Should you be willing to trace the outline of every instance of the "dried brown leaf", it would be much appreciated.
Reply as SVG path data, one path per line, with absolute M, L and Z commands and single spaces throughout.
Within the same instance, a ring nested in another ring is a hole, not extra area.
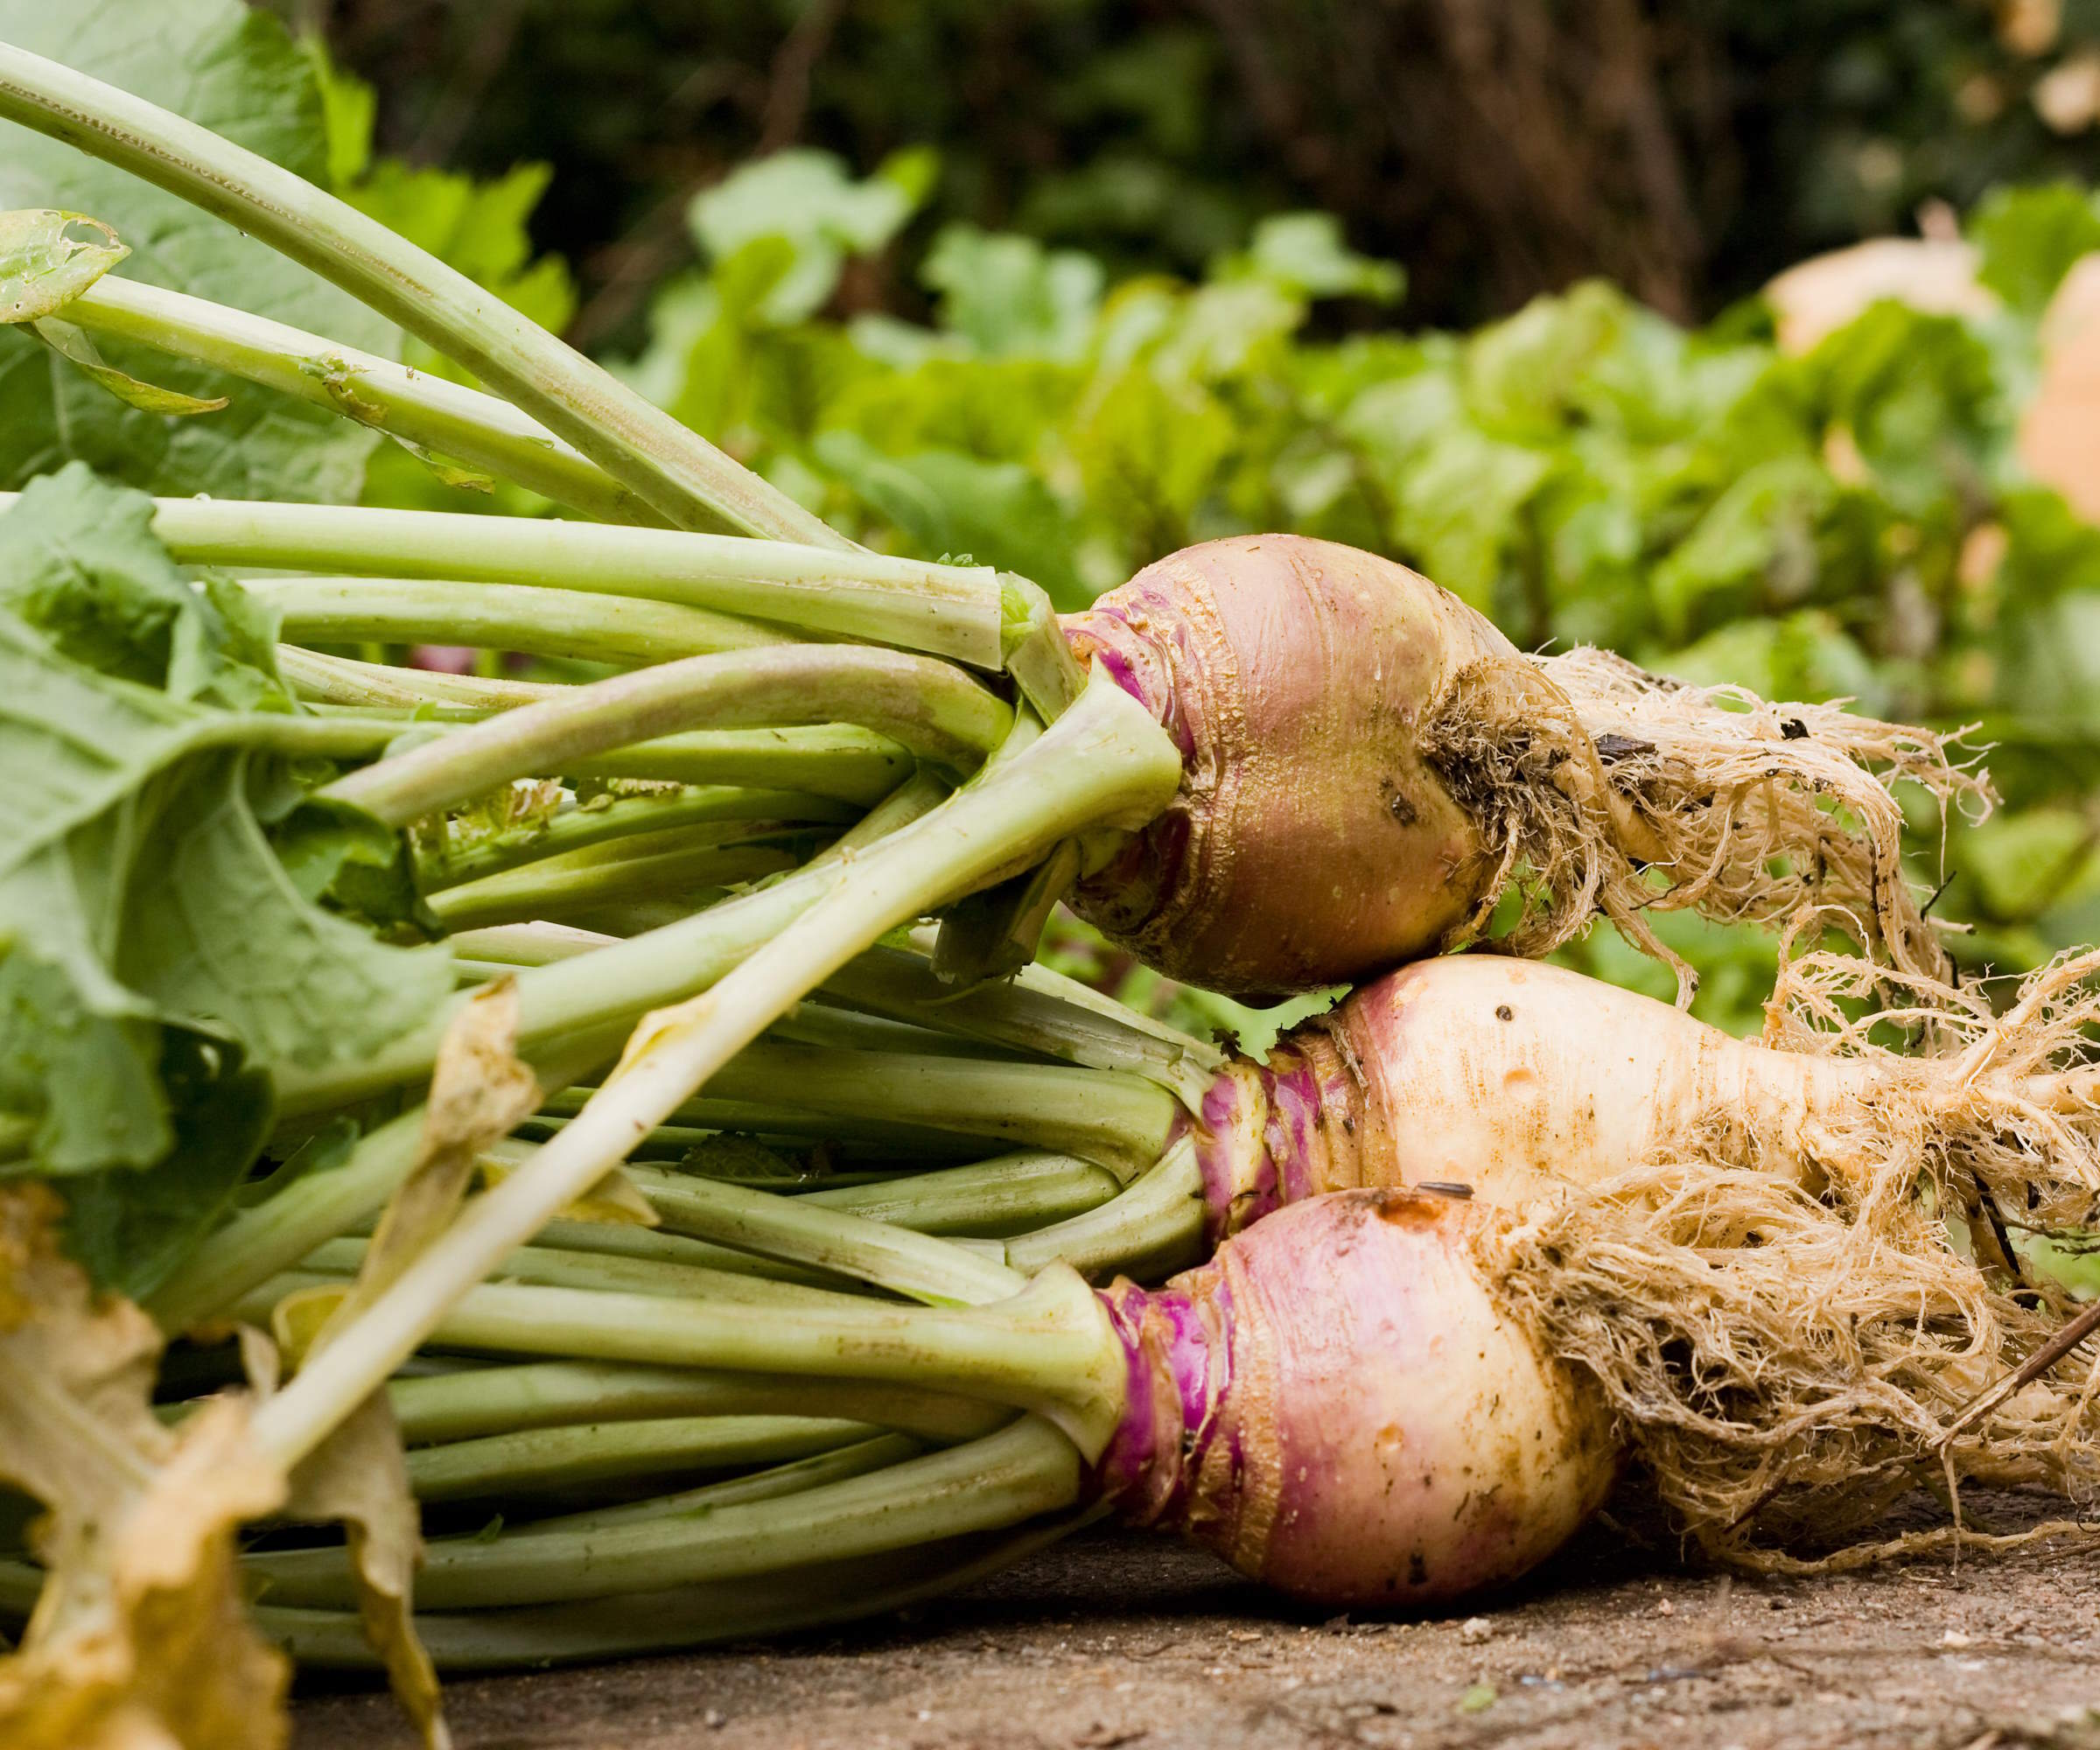
M 99 1299 L 56 1245 L 57 1198 L 42 1186 L 25 1183 L 0 1189 L 0 1477 L 36 1496 L 48 1510 L 37 1529 L 37 1552 L 49 1574 L 18 1651 L 0 1661 L 0 1742 L 20 1750 L 275 1750 L 287 1740 L 288 1663 L 249 1625 L 237 1577 L 233 1535 L 241 1522 L 273 1511 L 284 1496 L 284 1480 L 255 1449 L 244 1398 L 214 1398 L 175 1432 L 152 1416 L 149 1398 L 161 1340 L 150 1321 L 130 1302 Z

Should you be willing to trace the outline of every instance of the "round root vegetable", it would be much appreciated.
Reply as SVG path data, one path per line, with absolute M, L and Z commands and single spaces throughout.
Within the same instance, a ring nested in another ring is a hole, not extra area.
M 1935 972 L 1945 963 L 1900 871 L 1895 780 L 1915 780 L 1939 802 L 1988 797 L 1983 780 L 1953 763 L 1941 737 L 1816 705 L 1765 704 L 1738 690 L 1685 687 L 1592 649 L 1533 660 L 1458 598 L 1401 565 L 1330 542 L 1265 535 L 1212 542 L 1166 556 L 1065 623 L 1068 643 L 1145 704 L 1182 749 L 1185 778 L 1175 802 L 1076 893 L 1081 913 L 1157 970 L 1218 990 L 1258 995 L 1340 983 L 1476 936 L 1512 886 L 1527 905 L 1503 946 L 1524 956 L 1549 952 L 1600 911 L 1675 969 L 1688 998 L 1693 974 L 1655 939 L 1642 918 L 1649 907 L 1694 908 L 1714 918 L 1779 920 L 1814 903 L 1845 907 L 1851 928 L 1899 969 Z
M 1151 1292 L 1121 1280 L 1103 1294 L 1130 1352 L 1131 1372 L 1124 1418 L 1096 1474 L 1130 1522 L 1183 1532 L 1264 1583 L 1323 1606 L 1433 1603 L 1516 1577 L 1553 1551 L 1602 1501 L 1618 1470 L 1618 1452 L 1599 1395 L 1509 1319 L 1483 1280 L 1471 1245 L 1492 1213 L 1434 1194 L 1359 1191 L 1309 1200 L 1223 1246 L 1212 1261 Z
M 1152 1291 L 1123 1280 L 1098 1292 L 1054 1264 L 1009 1298 L 962 1308 L 904 1307 L 810 1290 L 763 1292 L 740 1304 L 496 1284 L 474 1290 L 459 1308 L 458 1334 L 483 1349 L 587 1343 L 596 1356 L 648 1354 L 684 1368 L 728 1364 L 785 1390 L 800 1378 L 819 1410 L 843 1378 L 906 1382 L 1037 1411 L 977 1439 L 762 1504 L 610 1511 L 500 1535 L 434 1541 L 417 1585 L 418 1610 L 441 1614 L 570 1601 L 752 1574 L 990 1530 L 1045 1513 L 1107 1505 L 1130 1522 L 1193 1537 L 1250 1576 L 1322 1606 L 1403 1606 L 1442 1600 L 1516 1578 L 1555 1550 L 1603 1499 L 1620 1459 L 1601 1395 L 1539 1348 L 1482 1275 L 1483 1240 L 1508 1214 L 1432 1194 L 1361 1191 L 1307 1201 L 1222 1247 L 1210 1261 Z M 275 1606 L 340 1607 L 350 1600 L 340 1550 L 259 1554 L 248 1563 Z
M 1813 955 L 1788 965 L 1774 1007 L 1776 1045 L 1740 1041 L 1659 1002 L 1555 967 L 1466 954 L 1418 962 L 1356 991 L 1330 1012 L 1284 1036 L 1264 1064 L 1234 1063 L 1211 1086 L 1193 1130 L 1213 1236 L 1232 1232 L 1282 1202 L 1349 1186 L 1460 1182 L 1495 1203 L 1518 1204 L 1557 1186 L 1600 1187 L 1640 1164 L 1671 1160 L 1777 1172 L 1812 1196 L 1858 1183 L 1899 1159 L 1985 1220 L 1976 1238 L 1987 1257 L 2006 1250 L 1993 1223 L 2085 1225 L 2100 1204 L 2100 1071 L 2056 1068 L 2100 1012 L 2089 982 L 2100 956 L 2062 962 L 2036 976 L 2013 1009 L 1998 1017 L 1977 998 L 1923 982 L 1914 1014 L 1886 1011 L 1852 1022 L 1838 1006 L 1886 976 L 1855 957 Z M 1908 1020 L 1940 1030 L 1940 1054 L 1912 1057 L 1872 1042 L 1872 1027 Z

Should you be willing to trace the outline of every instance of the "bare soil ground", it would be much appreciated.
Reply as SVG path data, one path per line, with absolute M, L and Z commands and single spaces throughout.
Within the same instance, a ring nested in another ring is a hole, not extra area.
M 1832 1578 L 1755 1579 L 1698 1572 L 1594 1530 L 1517 1592 L 1443 1618 L 1361 1621 L 1295 1614 L 1202 1554 L 1127 1534 L 1096 1535 L 1051 1550 L 993 1582 L 900 1620 L 773 1644 L 451 1685 L 451 1718 L 459 1750 L 1276 1750 L 1298 1746 L 1708 1750 L 1806 1750 L 1810 1746 L 1928 1746 L 1933 1750 L 2100 1749 L 2100 1546 L 2056 1544 L 1954 1564 L 1942 1556 Z M 309 1694 L 298 1703 L 296 1750 L 390 1750 L 413 1743 L 383 1693 Z

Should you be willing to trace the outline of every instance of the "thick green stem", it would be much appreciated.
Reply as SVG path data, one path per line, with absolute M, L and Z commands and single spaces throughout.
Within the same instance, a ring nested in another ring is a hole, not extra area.
M 430 1502 L 581 1486 L 628 1477 L 725 1470 L 784 1462 L 863 1441 L 880 1432 L 861 1422 L 802 1416 L 702 1416 L 639 1419 L 610 1424 L 584 1424 L 512 1432 L 417 1449 L 408 1455 L 409 1477 L 419 1502 Z
M 682 527 L 707 527 L 720 520 L 754 534 L 839 548 L 848 544 L 819 520 L 486 290 L 363 214 L 262 157 L 112 86 L 23 50 L 0 44 L 0 116 L 71 144 L 213 213 L 318 272 L 453 358 Z
M 414 710 L 435 706 L 482 715 L 561 696 L 566 683 L 534 682 L 470 675 L 455 675 L 361 661 L 280 644 L 277 654 L 280 670 L 304 701 L 337 706 Z
M 710 1295 L 770 1303 L 828 1291 L 781 1277 L 769 1277 L 736 1268 L 737 1252 L 724 1247 L 724 1259 L 701 1264 L 688 1258 L 645 1257 L 607 1250 L 570 1250 L 544 1242 L 518 1248 L 493 1273 L 493 1279 L 536 1285 L 672 1298 Z M 299 1262 L 301 1271 L 347 1278 L 357 1273 L 364 1259 L 367 1242 L 363 1237 L 342 1236 L 322 1242 Z
M 1108 1167 L 1127 1183 L 1158 1160 L 1181 1110 L 1172 1095 L 1152 1082 L 1116 1072 L 903 1053 L 833 1050 L 765 1040 L 752 1045 L 710 1080 L 708 1101 L 736 1101 L 758 1109 L 774 1104 L 850 1121 L 870 1117 L 1076 1155 Z M 698 1124 L 720 1115 L 717 1106 L 673 1113 L 671 1121 Z M 584 1096 L 578 1092 L 551 1100 L 552 1111 L 572 1111 Z
M 1122 1416 L 1125 1382 L 1122 1348 L 1092 1291 L 1072 1271 L 1054 1266 L 1040 1273 L 1021 1293 L 990 1305 L 962 1307 L 912 1306 L 724 1275 L 704 1298 L 681 1298 L 486 1281 L 467 1291 L 432 1328 L 435 1341 L 498 1354 L 872 1380 L 965 1396 L 1049 1416 L 1096 1455 Z
M 148 1299 L 147 1307 L 163 1330 L 178 1334 L 221 1312 L 251 1290 L 296 1264 L 320 1243 L 350 1229 L 381 1208 L 414 1162 L 423 1130 L 425 1109 L 419 1104 L 361 1138 L 345 1162 L 330 1171 L 309 1173 L 252 1209 L 241 1212 L 206 1240 Z M 618 1052 L 623 1033 L 612 1027 L 542 1051 L 536 1071 L 543 1091 L 558 1091 Z
M 713 786 L 668 794 L 646 794 L 619 797 L 603 794 L 578 806 L 564 808 L 550 818 L 471 837 L 420 855 L 417 872 L 420 885 L 429 892 L 586 849 L 673 830 L 734 822 L 773 821 L 811 824 L 836 824 L 851 822 L 855 813 L 847 804 L 807 793 Z
M 664 1495 L 527 1521 L 514 1528 L 519 1536 L 550 1532 L 584 1533 L 613 1526 L 690 1516 L 730 1506 L 779 1498 L 834 1481 L 864 1474 L 919 1455 L 927 1444 L 907 1434 L 887 1432 L 802 1459 Z M 1012 1419 L 1010 1412 L 989 1411 L 990 1421 L 960 1438 L 974 1439 L 991 1432 Z
M 667 841 L 696 836 L 704 841 L 659 850 L 640 840 L 585 848 L 429 895 L 429 907 L 448 929 L 541 919 L 556 920 L 630 900 L 667 896 L 695 909 L 703 896 L 717 900 L 724 889 L 795 868 L 823 841 L 822 836 L 782 833 L 724 844 L 721 828 L 677 830 L 662 836 Z
M 304 1453 L 424 1339 L 464 1293 L 591 1186 L 724 1061 L 822 978 L 883 932 L 941 899 L 983 883 L 1090 822 L 1141 820 L 1158 807 L 1179 779 L 1179 756 L 1124 695 L 1098 685 L 1024 757 L 990 772 L 924 820 L 882 842 L 838 877 L 835 900 L 784 930 L 728 973 L 695 1008 L 662 1019 L 640 1051 L 632 1048 L 613 1096 L 595 1101 L 522 1169 L 473 1203 L 332 1346 L 257 1415 L 258 1439 L 289 1464 Z M 1076 1435 L 1096 1452 L 1114 1418 L 1068 1407 Z M 611 950 L 566 964 L 586 970 L 604 968 Z M 549 1293 L 561 1291 L 491 1290 L 501 1293 Z
M 836 1276 L 679 1235 L 662 1226 L 644 1227 L 627 1222 L 564 1219 L 550 1222 L 534 1240 L 535 1248 L 687 1267 L 828 1288 L 844 1286 Z M 528 1158 L 535 1144 L 511 1138 L 497 1143 L 481 1157 L 480 1165 L 499 1178 Z M 369 1223 L 360 1222 L 358 1233 L 368 1233 Z
M 848 724 L 831 724 L 816 728 L 705 731 L 665 736 L 572 761 L 565 776 L 574 779 L 800 790 L 826 799 L 868 808 L 883 801 L 912 776 L 915 762 L 907 749 L 885 735 Z M 303 725 L 326 724 L 326 733 L 306 738 L 305 746 L 334 758 L 379 755 L 401 735 L 411 736 L 417 744 L 438 740 L 455 726 L 477 724 L 490 714 L 486 710 L 448 704 L 351 706 L 321 704 L 312 718 L 283 719 Z M 548 697 L 563 697 L 578 689 L 568 686 L 548 690 Z M 243 733 L 238 739 L 268 746 L 268 736 Z M 252 714 L 237 721 L 245 728 L 261 720 Z M 280 653 L 297 651 L 295 647 L 279 645 Z
M 1046 967 L 1030 965 L 1009 980 L 959 993 L 940 984 L 928 955 L 918 949 L 881 946 L 857 957 L 824 984 L 824 995 L 835 1001 L 918 1028 L 941 1030 L 956 1039 L 1137 1075 L 1172 1090 L 1193 1111 L 1227 1060 L 1217 1047 L 1130 1009 Z M 486 943 L 458 942 L 458 951 L 517 965 L 542 965 L 614 945 L 618 938 L 583 931 L 526 928 L 493 934 Z
M 1205 1189 L 1193 1138 L 1185 1137 L 1150 1171 L 1113 1200 L 1083 1214 L 1008 1239 L 1004 1249 L 1009 1264 L 1026 1271 L 1040 1270 L 1054 1261 L 1062 1261 L 1091 1278 L 1116 1272 L 1150 1276 L 1163 1274 L 1199 1262 L 1203 1251 Z
M 1001 1424 L 1006 1413 L 989 1405 L 906 1387 L 856 1381 L 794 1378 L 600 1362 L 540 1362 L 390 1381 L 387 1389 L 403 1439 L 412 1445 L 462 1440 L 528 1428 L 678 1416 L 795 1415 L 839 1418 L 869 1422 L 944 1444 L 978 1437 Z
M 535 585 L 673 602 L 791 628 L 928 652 L 991 671 L 998 671 L 998 592 L 990 571 L 762 540 L 662 529 L 471 514 L 250 500 L 164 498 L 156 500 L 155 532 L 179 561 L 241 570 L 284 570 L 505 585 Z
M 172 355 L 191 359 L 331 410 L 420 447 L 439 452 L 532 490 L 598 522 L 653 524 L 663 521 L 650 505 L 534 419 L 501 399 L 283 324 L 177 292 L 108 275 L 65 305 L 63 318 L 100 336 L 132 341 Z
M 454 644 L 638 667 L 702 654 L 764 648 L 790 642 L 790 635 L 745 620 L 677 603 L 516 584 L 496 588 L 472 583 L 299 577 L 244 579 L 246 592 L 280 615 L 283 638 L 296 644 L 409 643 Z
M 814 861 L 820 864 L 849 858 L 868 845 L 924 816 L 945 800 L 954 788 L 949 778 L 937 772 L 920 769 Z
M 898 1610 L 981 1580 L 1054 1542 L 1095 1516 L 1088 1510 L 1036 1519 L 1012 1531 L 956 1537 L 844 1561 L 817 1563 L 722 1583 L 539 1607 L 419 1614 L 416 1630 L 441 1669 L 461 1671 L 528 1669 L 780 1634 Z M 366 1670 L 374 1662 L 355 1614 L 273 1607 L 264 1603 L 255 1613 L 263 1631 L 282 1642 L 303 1666 Z M 14 1597 L 17 1570 L 0 1564 L 0 1598 Z
M 895 1020 L 825 1001 L 821 994 L 797 1005 L 769 1030 L 768 1040 L 835 1050 L 889 1052 L 1012 1063 L 1019 1054 L 989 1043 L 933 1031 L 908 1021 Z
M 799 1200 L 851 1211 L 870 1219 L 930 1234 L 997 1237 L 1027 1232 L 1082 1214 L 1109 1202 L 1122 1189 L 1114 1175 L 1099 1166 L 1066 1154 L 1026 1151 L 940 1171 L 906 1175 L 862 1186 L 835 1187 L 800 1194 Z
M 1027 1279 L 998 1262 L 996 1247 L 977 1249 L 826 1207 L 718 1181 L 629 1168 L 635 1184 L 653 1194 L 668 1180 L 665 1226 L 672 1236 L 710 1241 L 732 1254 L 759 1253 L 940 1306 L 987 1304 L 1023 1289 Z M 774 1304 L 826 1295 L 828 1291 L 734 1268 L 602 1250 L 570 1250 L 545 1242 L 518 1248 L 491 1273 L 494 1279 L 550 1286 L 671 1298 L 712 1295 Z M 301 1270 L 351 1276 L 363 1264 L 365 1241 L 341 1236 L 318 1246 L 300 1262 Z
M 572 762 L 565 777 L 801 789 L 868 807 L 879 802 L 911 776 L 914 763 L 909 751 L 886 735 L 846 723 L 812 728 L 704 731 L 667 736 Z
M 718 1171 L 707 1157 L 713 1144 L 758 1139 L 767 1145 L 811 1142 L 825 1144 L 833 1158 L 902 1162 L 914 1168 L 933 1165 L 958 1165 L 996 1151 L 997 1141 L 876 1118 L 844 1120 L 784 1104 L 699 1099 L 681 1109 L 699 1116 L 698 1125 L 660 1125 L 635 1144 L 634 1160 L 678 1163 L 681 1170 L 704 1177 L 757 1185 L 759 1188 L 797 1190 L 809 1183 L 809 1172 L 796 1166 L 787 1179 L 752 1179 L 747 1163 L 738 1161 L 734 1171 Z M 524 1127 L 543 1139 L 572 1121 L 555 1115 L 537 1115 Z
M 938 902 L 923 894 L 940 868 L 986 862 L 994 875 L 1008 859 L 1022 865 L 1053 843 L 1032 837 L 1043 822 L 1096 808 L 1120 822 L 1140 820 L 1162 804 L 1179 780 L 1179 754 L 1146 716 L 1143 730 L 1116 700 L 1142 710 L 1112 686 L 1096 681 L 1083 697 L 1088 711 L 1068 713 L 1018 766 L 985 774 L 928 815 L 874 844 L 853 861 L 806 868 L 775 885 L 617 944 L 519 974 L 520 1037 L 528 1044 L 552 1034 L 625 1020 L 706 988 L 844 883 L 878 869 L 887 892 L 895 880 L 898 906 L 907 912 Z M 286 1069 L 277 1077 L 280 1108 L 287 1116 L 326 1110 L 425 1075 L 460 997 L 435 1014 L 430 1022 L 362 1061 L 303 1074 Z M 956 835 L 954 823 L 983 820 L 995 830 Z M 952 863 L 934 864 L 928 852 L 937 847 Z M 803 992 L 784 992 L 782 1008 Z M 1009 854 L 1008 843 L 1030 848 Z
M 939 981 L 927 953 L 884 946 L 859 956 L 826 982 L 827 995 L 872 1012 L 1096 1069 L 1114 1070 L 1144 1078 L 1171 1090 L 1193 1111 L 1227 1060 L 1216 1047 L 1119 1004 L 1099 992 L 1039 964 L 1024 967 L 1012 978 L 960 992 Z
M 943 1537 L 1002 1528 L 1074 1504 L 1082 1487 L 1079 1457 L 1069 1441 L 1043 1421 L 1025 1418 L 978 1441 L 774 1500 L 725 1507 L 702 1515 L 603 1527 L 584 1533 L 539 1532 L 488 1539 L 440 1539 L 430 1544 L 417 1585 L 419 1607 L 439 1610 L 577 1600 L 768 1573 L 818 1553 L 830 1561 L 904 1548 Z M 270 1597 L 285 1604 L 340 1606 L 350 1600 L 348 1572 L 339 1550 L 323 1550 L 260 1556 L 243 1564 L 268 1581 Z
M 1004 1299 L 1023 1289 L 1027 1278 L 995 1261 L 944 1240 L 801 1198 L 790 1198 L 716 1180 L 634 1166 L 629 1171 L 671 1231 L 832 1271 L 935 1305 L 977 1305 Z
M 696 998 L 638 1028 L 616 1079 L 522 1170 L 476 1200 L 257 1415 L 254 1425 L 260 1449 L 290 1466 L 304 1455 L 411 1353 L 465 1292 L 591 1186 L 734 1055 L 815 986 L 891 929 L 1032 863 L 1062 840 L 1087 830 L 1129 830 L 1153 816 L 1177 793 L 1182 772 L 1179 751 L 1137 701 L 1097 674 L 1078 702 L 1018 758 L 995 762 L 930 815 L 880 841 L 840 869 L 805 872 L 768 892 L 780 895 L 795 881 L 824 878 L 831 890 Z M 1120 1351 L 1100 1306 L 1088 1295 L 1089 1375 L 1105 1368 L 1115 1376 L 1107 1397 L 1097 1378 L 1080 1400 L 1057 1399 L 1057 1414 L 1090 1459 L 1101 1451 L 1121 1410 Z M 549 968 L 543 976 L 604 970 L 617 949 Z M 926 1319 L 973 1317 L 917 1308 Z
M 564 772 L 608 751 L 709 725 L 807 725 L 844 721 L 878 731 L 937 763 L 970 769 L 994 747 L 1012 721 L 1009 707 L 960 671 L 932 659 L 861 647 L 810 645 L 688 658 L 565 690 L 562 695 L 443 735 L 339 780 L 325 791 L 397 826 L 477 795 L 515 777 Z

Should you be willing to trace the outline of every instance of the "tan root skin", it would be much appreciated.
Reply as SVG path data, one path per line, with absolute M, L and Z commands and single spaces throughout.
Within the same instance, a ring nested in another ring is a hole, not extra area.
M 1590 1186 L 1618 1175 L 1629 1163 L 1655 1158 L 1693 1115 L 1731 1113 L 1750 1123 L 1783 1157 L 1763 1163 L 1815 1180 L 1799 1139 L 1812 1114 L 1853 1098 L 1862 1073 L 1835 1059 L 1747 1044 L 1650 998 L 1556 967 L 1480 955 L 1457 955 L 1407 966 L 1351 996 L 1319 1031 L 1357 1068 L 1366 1114 L 1353 1149 L 1320 1161 L 1320 1189 L 1355 1182 L 1404 1186 L 1434 1180 L 1469 1184 L 1484 1200 L 1515 1206 L 1550 1189 Z
M 1147 703 L 1168 698 L 1196 738 L 1180 794 L 1146 838 L 1186 833 L 1181 878 L 1166 894 L 1123 894 L 1099 880 L 1079 895 L 1082 912 L 1159 970 L 1217 989 L 1259 994 L 1326 984 L 1433 948 L 1470 913 L 1473 886 L 1492 861 L 1473 826 L 1424 761 L 1419 742 L 1430 703 L 1446 694 L 1458 669 L 1502 642 L 1488 623 L 1410 571 L 1345 547 L 1286 536 L 1209 542 L 1162 559 L 1074 620 L 1073 640 L 1082 656 L 1105 644 L 1141 670 Z
M 2100 1074 L 2076 1062 L 2079 1026 L 2100 1015 L 2088 984 L 2100 956 L 2062 963 L 2034 979 L 2021 1004 L 1998 1017 L 1983 999 L 1921 976 L 1901 980 L 1852 956 L 1815 954 L 1785 962 L 1764 1043 L 1740 1040 L 1656 1001 L 1556 967 L 1467 954 L 1415 963 L 1368 986 L 1284 1041 L 1284 1052 L 1321 1066 L 1322 1103 L 1347 1115 L 1348 1125 L 1324 1124 L 1306 1158 L 1313 1189 L 1454 1180 L 1512 1207 L 1551 1192 L 1586 1192 L 1616 1180 L 1632 1164 L 1672 1158 L 1779 1173 L 1813 1196 L 1830 1197 L 1833 1181 L 1859 1184 L 1899 1149 L 1914 1152 L 1931 1178 L 1964 1208 L 1986 1188 L 2012 1221 L 2082 1227 L 2100 1213 Z M 1930 1057 L 1888 1048 L 1870 1036 L 1876 1026 L 1934 1032 L 1941 1048 Z M 1884 1004 L 1859 1021 L 1839 1004 L 1878 988 Z
M 1074 903 L 1090 920 L 1158 970 L 1215 989 L 1259 996 L 1339 983 L 1478 937 L 1508 887 L 1521 882 L 1527 905 L 1500 947 L 1527 956 L 1549 953 L 1601 913 L 1678 972 L 1681 1002 L 1690 1000 L 1693 975 L 1647 928 L 1647 910 L 1690 907 L 1717 918 L 1781 922 L 1815 905 L 1900 969 L 1940 973 L 1946 964 L 1897 863 L 1902 817 L 1886 786 L 1912 780 L 1939 799 L 1988 805 L 1983 780 L 1953 763 L 1941 738 L 1822 706 L 1768 704 L 1737 690 L 1686 688 L 1592 649 L 1533 661 L 1456 598 L 1402 565 L 1337 544 L 1283 535 L 1211 542 L 1163 558 L 1066 625 L 1082 660 L 1103 655 L 1185 746 L 1181 794 L 1120 860 L 1081 888 Z

